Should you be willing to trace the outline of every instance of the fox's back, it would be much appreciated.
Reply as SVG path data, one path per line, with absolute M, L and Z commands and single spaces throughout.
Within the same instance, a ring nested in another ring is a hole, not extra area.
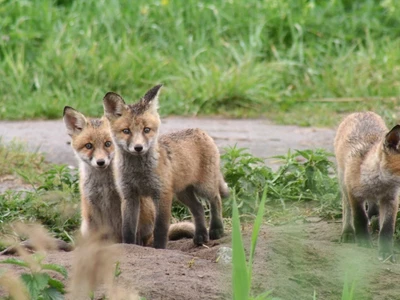
M 361 112 L 359 113 L 354 113 L 346 117 L 338 127 L 334 143 L 335 149 L 335 153 L 339 169 L 344 169 L 347 164 L 357 160 L 362 160 L 372 148 L 381 142 L 387 130 L 387 128 L 384 122 L 380 116 L 372 112 Z
M 200 129 L 186 129 L 167 134 L 161 136 L 159 141 L 161 152 L 161 159 L 165 159 L 167 164 L 171 164 L 169 169 L 173 174 L 170 175 L 178 175 L 179 181 L 174 183 L 174 185 L 178 185 L 189 182 L 202 182 L 208 180 L 208 177 L 213 176 L 215 177 L 215 181 L 217 182 L 219 177 L 219 165 L 220 161 L 218 148 L 211 137 L 207 133 Z

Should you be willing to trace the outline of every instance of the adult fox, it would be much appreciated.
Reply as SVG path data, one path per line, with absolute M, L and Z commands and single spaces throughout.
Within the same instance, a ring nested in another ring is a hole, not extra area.
M 157 210 L 154 232 L 154 248 L 166 248 L 167 234 L 170 220 L 173 195 L 175 193 L 179 201 L 188 206 L 194 218 L 195 226 L 194 244 L 205 244 L 209 239 L 217 239 L 223 236 L 223 229 L 221 196 L 227 196 L 229 192 L 220 170 L 220 158 L 218 149 L 212 138 L 200 129 L 188 129 L 159 136 L 160 118 L 158 111 L 158 98 L 161 85 L 157 85 L 148 91 L 138 103 L 127 105 L 120 95 L 110 92 L 104 96 L 104 106 L 105 116 L 109 119 L 112 136 L 117 149 L 114 161 L 116 182 L 122 196 L 123 241 L 127 243 L 139 243 L 135 234 L 137 230 L 141 203 L 141 197 L 149 197 L 153 198 Z M 204 210 L 198 196 L 205 198 L 210 202 L 211 216 L 209 234 L 207 233 Z
M 397 125 L 389 131 L 381 117 L 372 112 L 365 112 L 351 114 L 345 118 L 338 128 L 334 144 L 337 162 L 339 182 L 342 190 L 343 214 L 343 221 L 342 242 L 355 242 L 364 246 L 370 246 L 371 242 L 368 227 L 368 216 L 364 206 L 367 201 L 370 208 L 375 210 L 379 204 L 379 221 L 380 225 L 379 240 L 379 259 L 385 259 L 392 256 L 392 243 L 398 205 L 398 198 L 400 183 L 400 126 Z

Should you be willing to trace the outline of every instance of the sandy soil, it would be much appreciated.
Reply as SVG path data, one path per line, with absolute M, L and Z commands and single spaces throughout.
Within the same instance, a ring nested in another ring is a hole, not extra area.
M 338 242 L 341 224 L 321 221 L 316 223 L 300 223 L 274 227 L 264 225 L 261 231 L 255 257 L 253 281 L 253 291 L 255 295 L 268 290 L 272 291 L 272 296 L 282 299 L 313 299 L 314 292 L 317 299 L 333 300 L 340 299 L 345 279 L 350 284 L 355 281 L 356 299 L 379 300 L 400 299 L 400 264 L 377 261 L 377 248 L 365 249 L 352 244 L 342 244 Z M 122 274 L 115 279 L 116 285 L 131 292 L 136 292 L 147 299 L 231 299 L 230 265 L 222 263 L 218 258 L 217 251 L 221 246 L 230 246 L 230 234 L 222 239 L 211 243 L 207 247 L 195 247 L 190 240 L 169 242 L 167 251 L 131 245 L 119 245 L 113 246 L 119 254 L 114 254 L 113 261 L 119 261 Z M 77 251 L 68 253 L 62 252 L 53 252 L 48 254 L 47 261 L 65 266 L 72 275 L 72 267 Z M 244 231 L 245 243 L 249 245 L 250 229 Z M 96 299 L 101 299 L 105 288 L 99 288 L 96 293 Z M 79 273 L 84 273 L 86 264 L 84 263 L 78 266 Z

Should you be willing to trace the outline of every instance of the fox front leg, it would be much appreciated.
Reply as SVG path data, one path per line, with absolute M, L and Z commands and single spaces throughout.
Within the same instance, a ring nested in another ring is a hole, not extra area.
M 160 197 L 160 199 L 158 202 L 157 196 L 152 198 L 155 203 L 156 207 L 158 207 L 156 215 L 154 230 L 154 240 L 153 244 L 154 248 L 165 249 L 167 245 L 168 237 L 168 230 L 170 225 L 171 211 L 172 201 L 173 195 L 172 191 L 164 191 Z
M 137 192 L 134 192 L 129 194 L 134 196 L 127 199 L 127 198 L 122 199 L 121 207 L 122 217 L 122 242 L 128 244 L 141 244 L 138 241 L 138 235 L 137 235 L 140 210 L 140 200 L 139 196 Z

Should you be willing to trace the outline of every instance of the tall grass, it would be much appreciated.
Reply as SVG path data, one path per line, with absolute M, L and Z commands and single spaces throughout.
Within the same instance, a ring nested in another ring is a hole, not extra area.
M 256 116 L 262 113 L 280 122 L 304 124 L 331 124 L 337 121 L 334 114 L 361 109 L 375 109 L 389 119 L 395 119 L 396 98 L 387 98 L 399 95 L 400 61 L 400 2 L 391 0 L 386 1 L 360 0 L 355 1 L 339 0 L 320 1 L 310 0 L 255 0 L 189 1 L 167 0 L 138 1 L 116 0 L 109 1 L 37 0 L 5 1 L 0 2 L 0 119 L 36 118 L 58 118 L 62 107 L 67 104 L 78 108 L 87 114 L 98 115 L 102 113 L 101 99 L 109 89 L 121 93 L 129 101 L 135 100 L 154 84 L 161 82 L 167 86 L 163 92 L 161 109 L 163 114 L 223 114 L 231 116 Z M 314 98 L 372 97 L 376 98 L 358 101 L 345 100 L 321 101 L 309 100 Z
M 255 251 L 260 228 L 263 220 L 267 192 L 267 187 L 265 187 L 255 221 L 254 222 L 251 240 L 249 258 L 247 262 L 244 250 L 244 245 L 241 234 L 239 212 L 235 197 L 233 198 L 232 211 L 232 286 L 233 292 L 232 290 L 233 299 L 263 299 L 267 300 L 272 298 L 269 297 L 270 292 L 266 292 L 253 298 L 251 296 L 252 272 L 252 268 Z

